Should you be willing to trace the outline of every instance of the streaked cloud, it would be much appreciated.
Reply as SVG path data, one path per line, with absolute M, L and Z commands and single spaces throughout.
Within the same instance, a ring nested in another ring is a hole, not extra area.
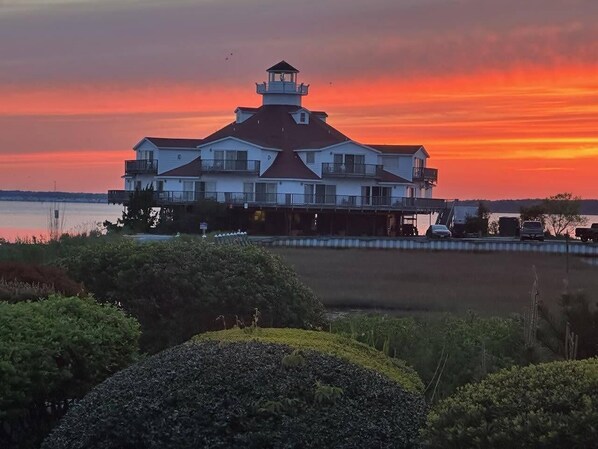
M 264 68 L 284 58 L 300 69 L 302 80 L 312 84 L 306 106 L 328 111 L 331 123 L 359 141 L 382 143 L 423 143 L 431 151 L 434 163 L 444 168 L 439 193 L 456 193 L 462 166 L 480 171 L 485 163 L 493 176 L 478 180 L 483 186 L 504 183 L 506 174 L 542 176 L 566 174 L 560 182 L 574 182 L 573 170 L 583 171 L 598 160 L 597 143 L 598 105 L 598 2 L 591 0 L 377 0 L 277 1 L 269 0 L 0 0 L 0 188 L 10 188 L 18 179 L 17 170 L 45 171 L 28 156 L 52 155 L 47 162 L 73 175 L 73 164 L 84 167 L 83 159 L 108 155 L 100 164 L 111 163 L 109 185 L 122 173 L 121 163 L 112 158 L 125 152 L 144 135 L 201 137 L 230 121 L 236 105 L 254 106 L 259 103 L 253 82 L 264 80 Z M 575 180 L 586 196 L 598 191 L 596 180 Z M 507 163 L 528 164 L 514 171 Z

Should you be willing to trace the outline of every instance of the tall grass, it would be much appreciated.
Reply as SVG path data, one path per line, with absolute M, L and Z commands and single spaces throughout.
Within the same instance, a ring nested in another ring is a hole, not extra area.
M 385 315 L 353 315 L 333 321 L 331 325 L 331 332 L 346 335 L 383 351 L 388 355 L 404 360 L 416 369 L 427 387 L 426 394 L 429 400 L 433 402 L 452 393 L 460 386 L 470 382 L 479 380 L 488 374 L 503 368 L 527 363 L 528 356 L 523 344 L 523 331 L 521 319 L 515 318 L 482 318 L 470 312 L 466 317 L 449 316 L 420 318 L 416 317 L 393 317 Z

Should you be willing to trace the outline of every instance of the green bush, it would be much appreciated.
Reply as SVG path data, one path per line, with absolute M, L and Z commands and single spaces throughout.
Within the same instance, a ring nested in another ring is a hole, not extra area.
M 428 423 L 423 435 L 427 448 L 449 449 L 482 448 L 500 449 L 505 448 L 581 449 L 595 448 L 598 440 L 598 359 L 590 359 L 582 361 L 556 362 L 506 370 L 491 375 L 480 383 L 468 385 L 449 398 L 439 403 L 428 417 Z
M 101 305 L 88 298 L 52 296 L 48 299 L 36 302 L 23 302 L 12 304 L 0 301 L 0 447 L 34 447 L 75 399 L 80 398 L 94 386 L 136 359 L 139 332 L 138 325 L 134 319 L 125 317 L 122 312 L 113 307 Z
M 421 395 L 407 392 L 390 376 L 347 360 L 358 352 L 355 345 L 347 341 L 348 355 L 342 358 L 340 338 L 321 331 L 319 337 L 301 330 L 275 331 L 263 329 L 223 332 L 164 351 L 115 375 L 93 390 L 67 414 L 55 431 L 44 441 L 43 449 L 173 448 L 243 448 L 248 449 L 309 448 L 416 448 L 426 409 Z M 273 342 L 278 336 L 284 341 L 299 342 L 303 339 L 313 342 L 299 350 L 292 346 Z M 338 349 L 338 356 L 312 349 L 318 346 Z M 404 376 L 404 369 L 397 368 L 395 376 Z M 258 339 L 243 337 L 244 331 Z M 366 354 L 369 348 L 359 345 Z
M 87 234 L 74 235 L 64 234 L 57 240 L 44 241 L 43 239 L 28 239 L 19 241 L 15 243 L 6 243 L 0 244 L 0 261 L 19 262 L 44 265 L 54 262 L 55 260 L 77 251 L 82 247 L 87 247 L 102 244 L 107 241 L 114 241 L 123 237 L 117 235 L 103 236 L 95 232 Z
M 124 309 L 139 320 L 142 328 L 141 348 L 151 353 L 183 342 L 200 332 L 231 327 L 241 321 L 249 324 L 256 307 L 260 313 L 260 322 L 269 327 L 296 327 L 313 328 L 323 325 L 323 307 L 313 293 L 299 281 L 295 273 L 278 258 L 258 247 L 220 246 L 204 242 L 199 239 L 177 239 L 172 241 L 140 244 L 126 241 L 80 249 L 76 254 L 61 261 L 68 271 L 77 281 L 82 281 L 98 300 L 122 305 Z
M 195 341 L 212 341 L 231 342 L 254 341 L 283 344 L 297 350 L 313 350 L 344 359 L 349 362 L 377 371 L 398 383 L 407 391 L 420 394 L 423 390 L 423 384 L 416 372 L 402 361 L 394 358 L 389 358 L 382 353 L 366 345 L 344 337 L 324 332 L 308 331 L 293 329 L 266 329 L 255 327 L 253 328 L 235 329 L 201 334 L 194 338 Z
M 487 374 L 510 366 L 525 363 L 526 355 L 522 338 L 523 334 L 521 323 L 516 319 L 492 318 L 481 318 L 471 314 L 466 317 L 446 316 L 439 318 L 400 318 L 381 315 L 355 315 L 332 321 L 330 331 L 351 337 L 385 352 L 388 355 L 402 359 L 414 367 L 427 386 L 426 394 L 431 402 L 447 396 L 460 386 L 470 382 L 479 380 Z

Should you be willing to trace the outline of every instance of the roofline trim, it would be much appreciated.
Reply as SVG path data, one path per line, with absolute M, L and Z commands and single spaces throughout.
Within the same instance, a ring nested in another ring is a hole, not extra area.
M 351 139 L 331 145 L 317 149 L 311 148 L 300 148 L 293 150 L 294 152 L 307 151 L 325 151 L 331 149 L 335 147 L 349 143 L 352 143 L 367 150 L 371 151 L 378 154 L 382 154 L 382 152 L 368 146 L 360 143 Z
M 258 149 L 272 151 L 281 152 L 284 150 L 275 148 L 261 146 L 251 142 L 232 136 L 226 136 L 219 139 L 202 144 L 196 148 L 201 149 L 210 145 L 211 145 L 230 139 L 243 143 L 250 145 Z
M 145 142 L 147 141 L 157 149 L 159 149 L 159 147 L 149 140 L 149 137 L 145 136 L 147 137 L 143 137 L 138 143 L 134 145 L 132 149 L 135 150 Z

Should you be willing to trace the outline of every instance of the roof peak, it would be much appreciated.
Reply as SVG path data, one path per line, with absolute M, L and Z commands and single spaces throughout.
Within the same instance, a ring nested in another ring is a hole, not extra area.
M 267 72 L 271 72 L 274 71 L 278 72 L 295 73 L 299 73 L 299 71 L 288 63 L 283 60 L 268 69 L 267 68 Z

